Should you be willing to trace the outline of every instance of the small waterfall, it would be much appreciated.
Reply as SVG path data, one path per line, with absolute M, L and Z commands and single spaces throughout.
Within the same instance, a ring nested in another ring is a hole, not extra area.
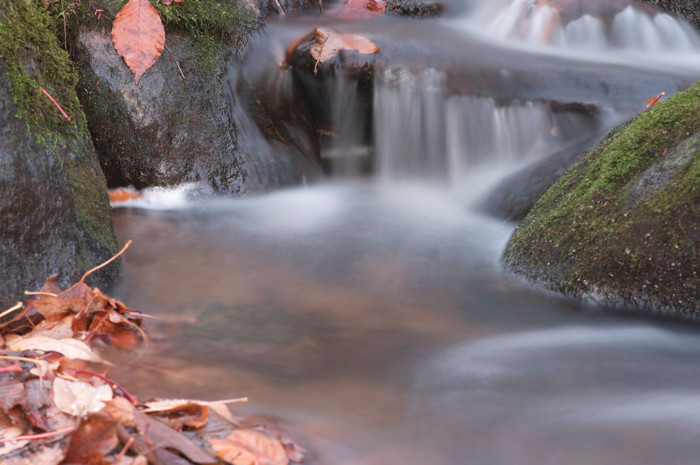
M 377 175 L 382 179 L 424 178 L 456 180 L 471 171 L 488 166 L 497 167 L 510 166 L 548 155 L 559 148 L 597 130 L 603 122 L 595 114 L 551 108 L 550 103 L 514 100 L 501 105 L 490 97 L 458 96 L 446 97 L 443 91 L 443 77 L 435 69 L 427 69 L 415 75 L 403 69 L 389 70 L 376 79 L 374 93 L 375 151 Z
M 685 53 L 700 47 L 700 35 L 687 23 L 670 15 L 637 5 L 625 0 L 612 0 L 607 2 L 584 0 L 509 0 L 495 3 L 485 2 L 480 11 L 469 21 L 470 25 L 492 37 L 502 40 L 522 42 L 539 45 L 548 45 L 560 48 L 591 50 L 604 50 L 610 47 L 626 51 L 646 52 Z

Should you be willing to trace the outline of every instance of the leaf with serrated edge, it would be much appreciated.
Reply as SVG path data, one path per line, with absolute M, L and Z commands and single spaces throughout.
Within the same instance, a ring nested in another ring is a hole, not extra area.
M 123 58 L 134 75 L 137 86 L 141 77 L 157 60 L 160 56 L 165 43 L 165 34 L 163 25 L 158 13 L 148 0 L 130 0 L 119 12 L 114 21 L 112 31 L 113 42 L 116 50 Z

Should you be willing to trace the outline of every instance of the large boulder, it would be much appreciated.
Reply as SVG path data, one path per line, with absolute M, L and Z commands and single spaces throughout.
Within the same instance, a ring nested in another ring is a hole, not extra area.
M 655 312 L 665 312 L 697 318 L 700 313 L 700 83 L 615 129 L 593 150 L 588 153 L 541 198 L 512 236 L 504 255 L 507 268 L 550 289 L 581 298 Z
M 67 54 L 60 48 L 43 0 L 6 0 L 0 7 L 0 310 L 15 303 L 25 290 L 38 290 L 46 278 L 57 272 L 59 285 L 77 281 L 82 273 L 106 260 L 117 251 L 104 175 L 101 172 L 75 91 L 76 78 L 71 69 Z M 90 284 L 104 287 L 112 283 L 118 274 L 118 266 L 110 266 L 91 275 Z M 60 103 L 70 121 L 63 117 L 59 110 L 42 91 L 42 87 Z
M 141 78 L 138 84 L 112 44 L 111 23 L 106 17 L 115 17 L 121 2 L 107 0 L 96 5 L 106 12 L 101 20 L 94 15 L 83 18 L 75 33 L 73 54 L 80 76 L 78 92 L 87 116 L 94 143 L 109 185 L 132 185 L 138 188 L 200 182 L 210 186 L 214 192 L 239 194 L 261 191 L 311 180 L 321 173 L 315 135 L 303 114 L 304 107 L 289 105 L 282 109 L 265 107 L 243 108 L 236 93 L 238 75 L 237 52 L 245 48 L 250 37 L 261 25 L 255 13 L 233 1 L 223 0 L 199 4 L 195 2 L 174 3 L 169 6 L 159 4 L 158 8 L 166 26 L 166 46 L 161 57 Z M 272 133 L 262 133 L 255 123 L 256 112 L 274 112 L 273 118 L 281 129 Z M 249 139 L 262 137 L 261 143 L 246 143 Z

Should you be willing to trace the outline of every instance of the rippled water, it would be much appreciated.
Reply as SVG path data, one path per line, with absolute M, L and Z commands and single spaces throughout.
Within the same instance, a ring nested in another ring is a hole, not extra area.
M 444 75 L 438 65 L 422 71 L 391 69 L 374 86 L 375 147 L 365 148 L 358 129 L 339 112 L 332 116 L 341 133 L 326 155 L 373 151 L 378 158 L 375 178 L 339 180 L 248 198 L 211 198 L 184 187 L 176 191 L 155 190 L 113 212 L 119 240 L 135 240 L 124 259 L 125 280 L 116 294 L 133 307 L 164 318 L 149 325 L 156 336 L 154 348 L 114 375 L 141 394 L 212 399 L 249 395 L 250 404 L 234 406 L 234 413 L 272 416 L 313 452 L 312 463 L 328 465 L 431 464 L 442 465 L 591 465 L 696 464 L 700 455 L 700 332 L 697 324 L 649 318 L 575 302 L 531 288 L 503 271 L 499 257 L 515 225 L 482 215 L 478 207 L 493 184 L 523 164 L 577 139 L 574 129 L 589 124 L 565 114 L 555 123 L 545 98 L 534 99 L 532 90 L 512 89 L 516 98 L 505 103 L 488 95 L 446 95 Z M 662 72 L 686 81 L 694 68 L 688 61 L 661 57 L 633 67 L 619 48 L 596 56 L 586 51 L 569 62 L 583 70 L 625 62 L 620 72 L 636 69 L 641 80 Z M 574 86 L 558 94 L 602 108 L 588 130 L 598 131 L 621 117 L 611 102 Z M 338 101 L 356 119 L 359 111 L 353 104 L 355 89 L 339 80 Z M 533 56 L 517 42 L 511 48 L 523 51 L 523 62 L 560 53 L 561 42 L 546 44 Z M 428 23 L 451 30 L 467 28 L 470 42 L 486 33 L 463 20 Z M 356 26 L 386 39 L 396 19 Z M 601 25 L 583 17 L 567 34 L 584 36 Z M 293 38 L 297 23 L 283 23 L 269 35 Z M 422 34 L 415 22 L 393 30 Z M 542 133 L 560 138 L 543 145 Z M 630 109 L 645 99 L 633 94 Z M 596 41 L 607 51 L 608 37 Z M 498 37 L 484 47 L 510 39 Z

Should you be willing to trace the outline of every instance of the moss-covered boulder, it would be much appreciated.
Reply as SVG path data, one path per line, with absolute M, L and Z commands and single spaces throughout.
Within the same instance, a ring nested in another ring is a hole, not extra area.
M 700 82 L 610 132 L 598 147 L 588 153 L 555 184 L 539 201 L 511 238 L 504 255 L 505 264 L 510 269 L 553 290 L 581 298 L 655 312 L 667 312 L 697 318 L 700 312 Z
M 55 273 L 59 273 L 59 283 L 65 285 L 69 280 L 75 282 L 84 272 L 107 259 L 117 251 L 104 175 L 100 169 L 75 90 L 76 77 L 71 68 L 67 53 L 59 47 L 52 22 L 43 0 L 5 0 L 0 6 L 0 309 L 16 302 L 24 290 L 37 290 L 46 278 Z M 91 284 L 105 288 L 117 277 L 118 265 L 103 269 L 91 276 Z M 59 103 L 71 121 L 66 119 L 41 88 Z
M 244 143 L 246 129 L 255 132 L 255 127 L 241 127 L 241 117 L 246 117 L 233 91 L 237 58 L 261 24 L 255 12 L 235 0 L 215 0 L 204 2 L 189 0 L 167 6 L 159 2 L 155 4 L 166 27 L 166 48 L 156 63 L 142 76 L 138 85 L 123 60 L 114 49 L 110 32 L 112 20 L 125 1 L 106 0 L 81 7 L 104 10 L 102 18 L 84 11 L 76 11 L 72 54 L 79 71 L 78 93 L 85 110 L 95 146 L 109 185 L 132 185 L 136 187 L 176 185 L 187 182 L 204 182 L 216 192 L 240 194 L 297 184 L 320 173 L 318 157 L 313 130 L 303 128 L 304 119 L 288 114 L 277 114 L 274 119 L 288 123 L 284 129 L 273 134 L 274 141 L 264 140 L 251 151 L 253 145 Z

